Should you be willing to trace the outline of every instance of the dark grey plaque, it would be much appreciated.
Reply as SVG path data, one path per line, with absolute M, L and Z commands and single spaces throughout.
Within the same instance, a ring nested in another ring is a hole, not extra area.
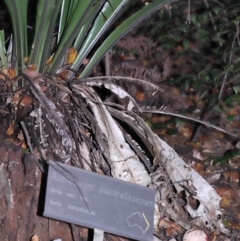
M 44 216 L 92 228 L 97 228 L 107 232 L 134 239 L 145 241 L 152 241 L 153 237 L 153 223 L 155 196 L 155 190 L 102 175 L 67 165 L 50 161 L 49 166 L 45 205 Z

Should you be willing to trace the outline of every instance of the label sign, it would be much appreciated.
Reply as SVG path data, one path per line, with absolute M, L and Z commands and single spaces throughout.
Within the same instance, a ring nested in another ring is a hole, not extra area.
M 153 237 L 153 222 L 155 198 L 155 190 L 138 185 L 130 183 L 106 176 L 91 172 L 64 164 L 50 161 L 49 166 L 45 205 L 44 216 L 91 228 L 97 228 L 107 232 L 134 239 L 145 241 L 152 241 Z

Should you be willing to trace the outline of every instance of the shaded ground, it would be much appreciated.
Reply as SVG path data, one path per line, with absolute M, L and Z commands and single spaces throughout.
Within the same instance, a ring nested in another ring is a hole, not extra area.
M 211 184 L 222 198 L 222 201 L 220 205 L 224 215 L 224 224 L 232 230 L 233 235 L 240 230 L 240 210 L 239 165 L 240 151 L 239 138 L 228 135 L 204 126 L 199 129 L 199 125 L 195 122 L 177 118 L 171 115 L 153 114 L 144 116 L 145 119 L 156 133 L 171 146 L 175 149 L 177 153 Z M 118 57 L 113 56 L 112 65 L 112 75 L 129 76 L 147 80 L 156 84 L 162 88 L 164 92 L 154 96 L 149 93 L 146 88 L 129 84 L 126 88 L 135 98 L 141 106 L 159 107 L 164 106 L 169 106 L 173 112 L 181 113 L 186 116 L 190 116 L 203 119 L 207 109 L 209 109 L 208 102 L 204 102 L 198 94 L 193 91 L 182 90 L 167 82 L 172 78 L 188 71 L 191 71 L 187 66 L 191 59 L 178 58 L 174 55 L 166 55 L 161 49 L 153 44 L 148 44 L 150 40 L 142 36 L 134 37 L 129 33 L 117 46 L 126 50 L 123 56 L 121 51 Z M 222 101 L 218 104 L 222 111 L 214 112 L 209 116 L 208 121 L 222 127 L 230 133 L 239 133 L 240 129 L 240 103 L 236 102 L 231 108 L 227 107 Z M 151 55 L 155 51 L 162 51 L 162 58 L 158 59 Z M 227 87 L 224 96 L 225 99 L 232 94 L 231 87 Z M 130 48 L 138 49 L 140 56 L 133 55 Z M 210 99 L 213 93 L 209 92 L 206 97 Z M 232 117 L 230 121 L 229 115 Z M 163 66 L 161 70 L 160 66 Z

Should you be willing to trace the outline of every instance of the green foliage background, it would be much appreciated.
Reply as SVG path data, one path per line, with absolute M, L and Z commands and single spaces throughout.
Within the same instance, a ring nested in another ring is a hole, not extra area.
M 234 105 L 235 101 L 239 102 L 240 74 L 240 63 L 239 59 L 240 49 L 240 38 L 239 31 L 240 27 L 239 23 L 240 3 L 232 0 L 220 1 L 211 1 L 204 0 L 200 1 L 180 1 L 171 4 L 171 8 L 167 11 L 163 9 L 159 11 L 142 25 L 138 34 L 144 33 L 160 46 L 174 58 L 179 60 L 183 59 L 188 60 L 180 66 L 182 71 L 180 74 L 174 75 L 167 82 L 181 87 L 187 91 L 191 88 L 201 96 L 206 96 L 206 91 L 211 93 L 210 103 L 214 103 L 217 98 L 223 82 L 226 77 L 226 88 L 231 87 L 231 95 L 224 100 L 225 105 Z

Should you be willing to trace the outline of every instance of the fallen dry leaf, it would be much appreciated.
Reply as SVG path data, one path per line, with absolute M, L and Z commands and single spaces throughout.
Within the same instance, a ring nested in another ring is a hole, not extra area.
M 24 141 L 21 145 L 21 148 L 25 150 L 27 149 L 26 143 Z
M 53 56 L 52 54 L 47 60 L 46 63 L 46 65 L 48 65 L 52 62 Z
M 72 64 L 75 60 L 77 55 L 77 51 L 72 47 L 71 46 L 68 50 L 66 60 L 66 64 Z
M 30 65 L 28 66 L 28 70 L 32 71 L 36 71 L 37 67 L 35 64 Z
M 16 73 L 14 69 L 10 68 L 8 71 L 10 79 L 14 78 L 15 76 L 16 78 Z
M 216 172 L 208 174 L 209 175 L 205 176 L 205 178 L 208 182 L 210 184 L 217 182 L 221 176 L 222 172 L 221 174 L 221 171 L 216 171 Z
M 203 160 L 203 158 L 200 152 L 198 151 L 193 149 L 193 157 L 197 158 L 199 160 Z
M 14 132 L 14 122 L 12 122 L 12 123 L 7 130 L 7 135 L 12 135 Z
M 18 139 L 22 141 L 24 140 L 24 136 L 22 130 L 20 130 L 17 136 Z
M 20 105 L 24 107 L 25 106 L 30 105 L 32 104 L 34 100 L 31 96 L 27 95 L 25 95 L 22 99 L 22 96 L 20 96 L 19 92 L 16 92 L 14 95 L 13 100 L 12 98 L 13 102 L 13 103 L 18 104 L 20 100 L 21 100 L 21 101 Z

